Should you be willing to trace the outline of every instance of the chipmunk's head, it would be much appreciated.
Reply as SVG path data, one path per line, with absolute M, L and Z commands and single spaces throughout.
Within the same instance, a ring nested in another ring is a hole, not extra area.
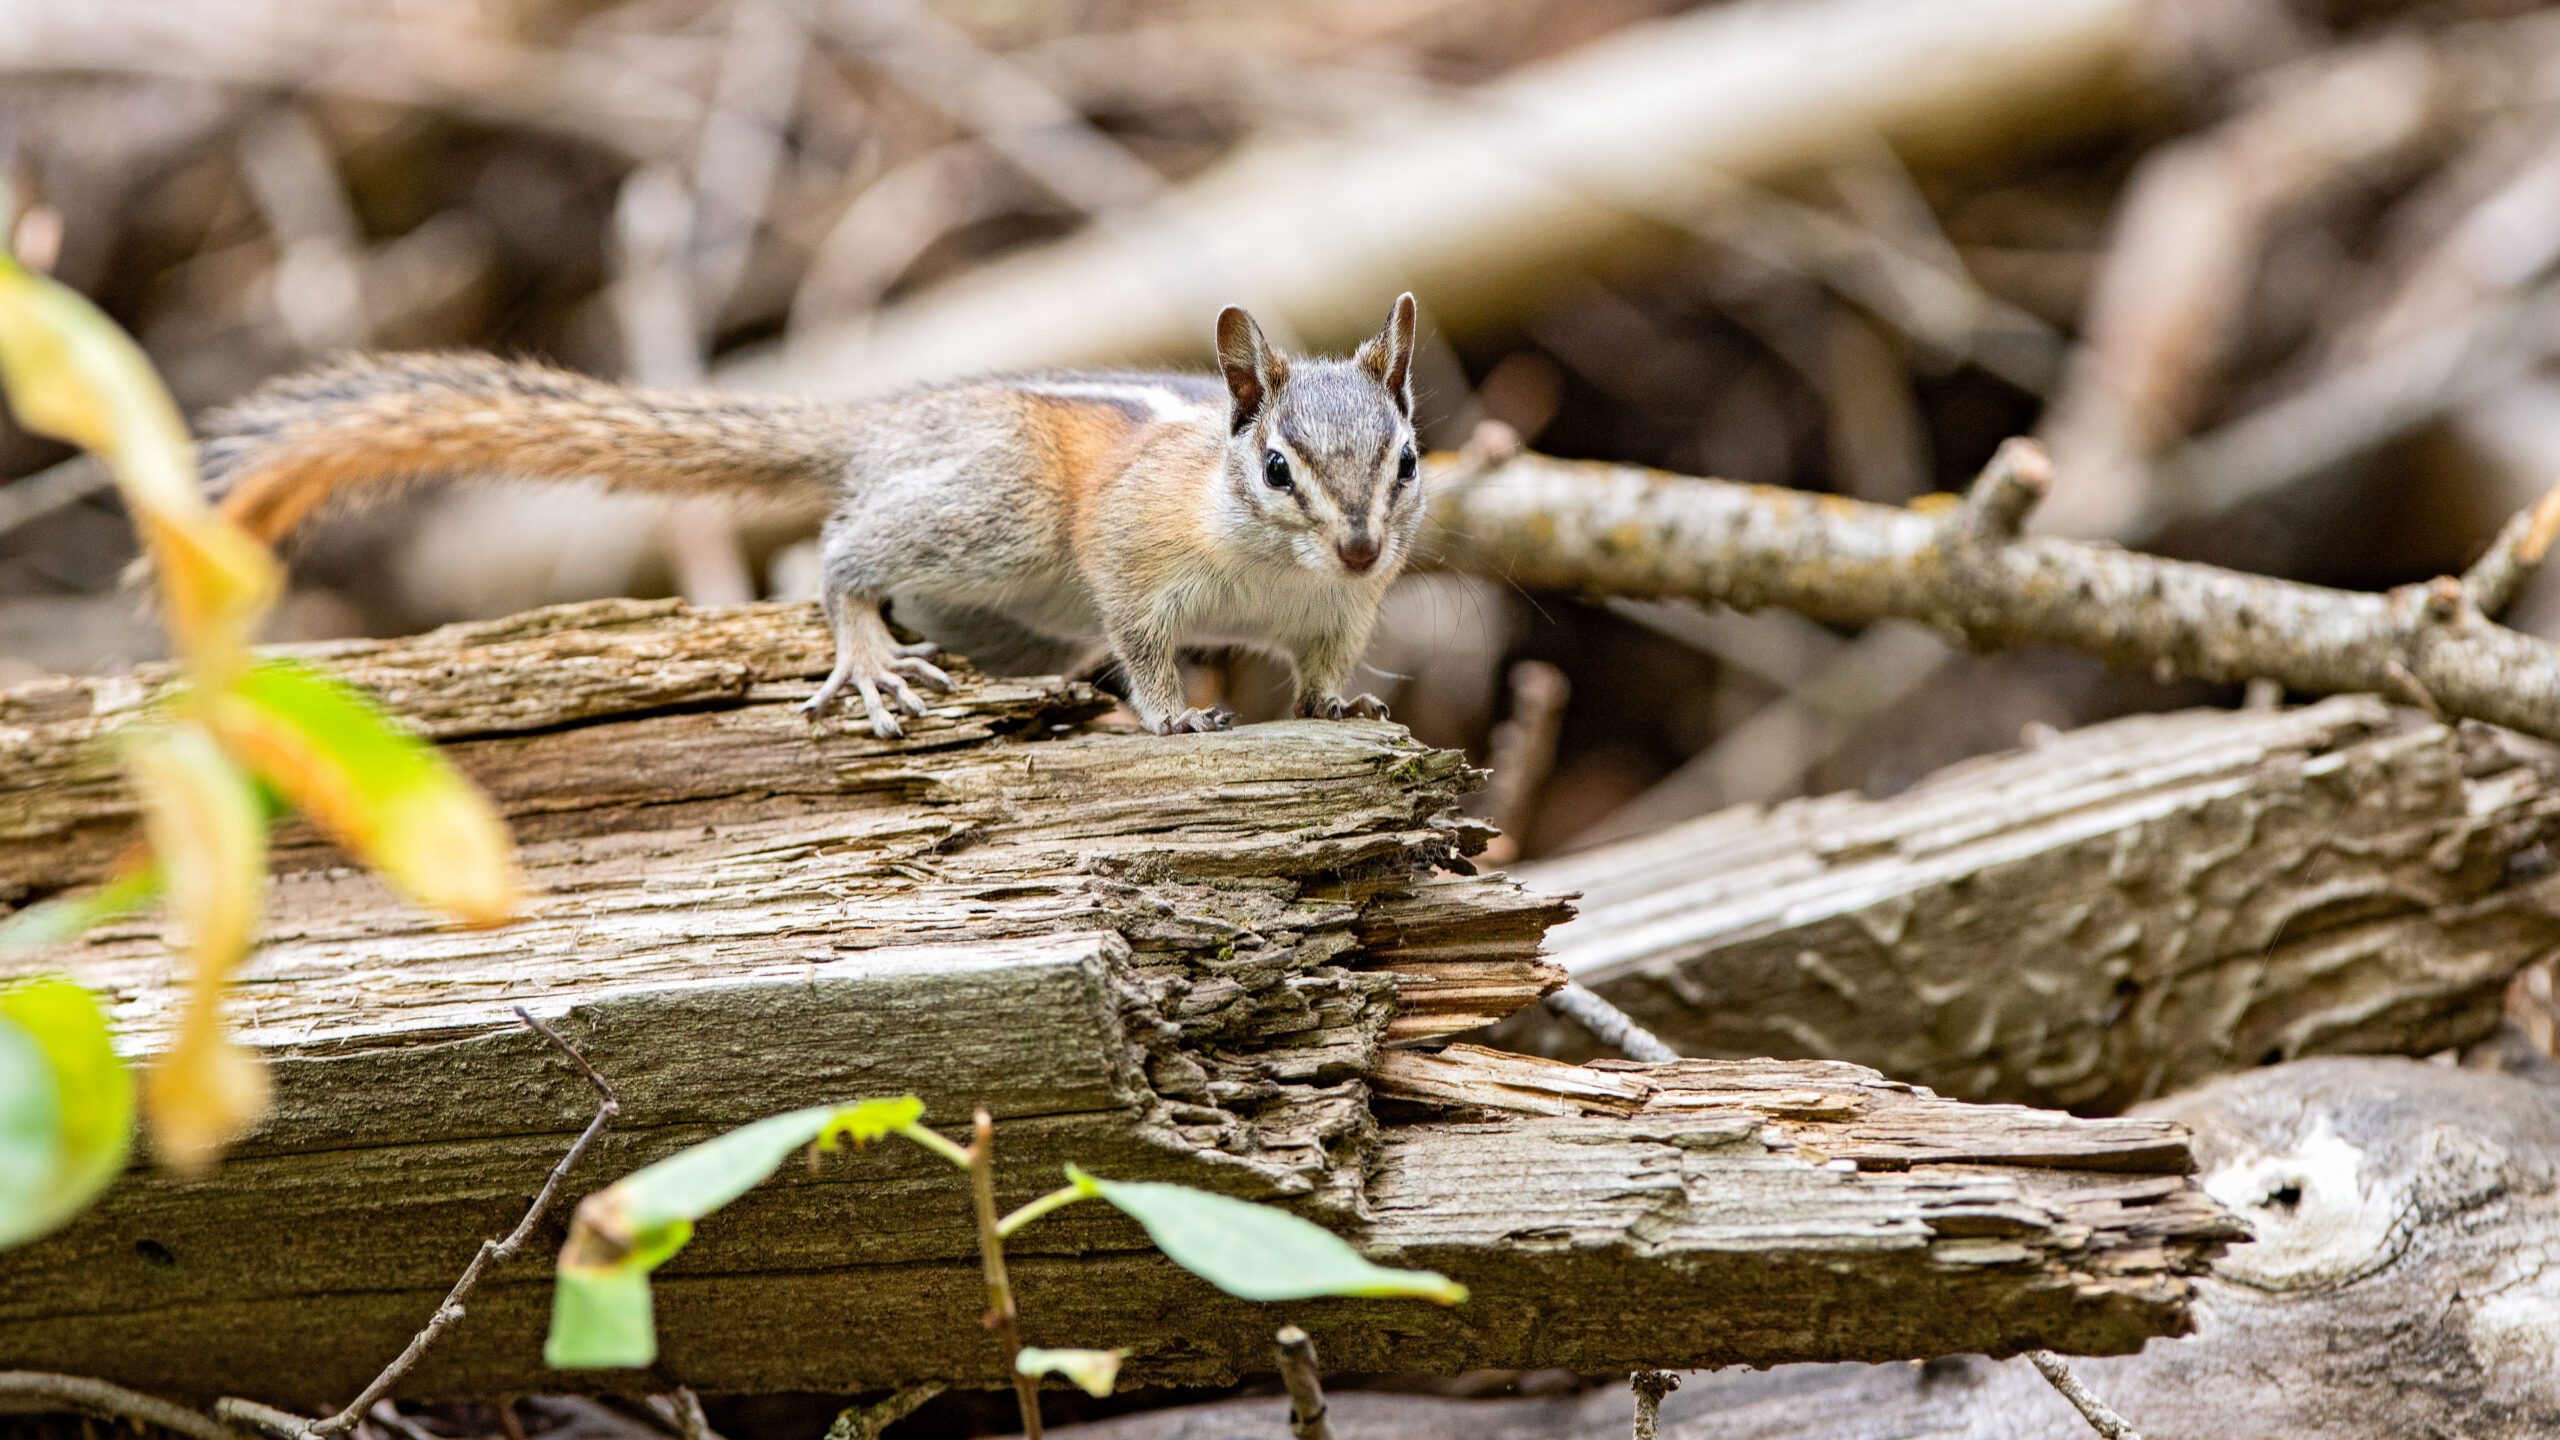
M 1286 358 L 1268 344 L 1254 320 L 1240 307 L 1225 308 L 1218 319 L 1218 352 L 1231 400 L 1226 482 L 1235 499 L 1256 522 L 1262 549 L 1314 571 L 1358 577 L 1392 575 L 1412 548 L 1423 510 L 1412 406 L 1411 372 L 1417 321 L 1417 302 L 1410 293 L 1399 296 L 1386 327 L 1348 359 Z

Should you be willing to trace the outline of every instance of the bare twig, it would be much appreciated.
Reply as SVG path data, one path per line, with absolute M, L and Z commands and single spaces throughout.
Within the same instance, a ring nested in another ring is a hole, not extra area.
M 2485 552 L 2462 577 L 2463 595 L 2484 615 L 2494 617 L 2506 609 L 2541 565 L 2560 527 L 2560 486 L 2556 486 L 2538 502 L 2510 519 Z
M 976 131 L 985 143 L 1037 183 L 1088 214 L 1106 215 L 1151 199 L 1166 187 L 1163 178 L 1124 144 L 1103 131 L 1038 78 L 978 44 L 965 33 L 914 0 L 858 5 L 839 3 L 827 10 L 827 22 L 907 91 Z
M 1657 1440 L 1659 1424 L 1659 1408 L 1664 1397 L 1679 1386 L 1679 1377 L 1671 1372 L 1655 1370 L 1639 1370 L 1630 1375 L 1630 1384 L 1635 1396 L 1633 1427 L 1633 1440 Z
M 2161 532 L 2172 519 L 2207 517 L 2277 491 L 2306 476 L 2356 456 L 2506 385 L 2550 356 L 2560 318 L 2560 284 L 2547 283 L 2507 298 L 2482 304 L 2387 349 L 2344 363 L 2307 386 L 2179 447 L 2159 461 L 2170 492 L 2123 528 L 2123 538 L 2136 544 Z
M 1628 1058 L 1655 1064 L 1680 1059 L 1678 1053 L 1631 1017 L 1583 985 L 1571 982 L 1546 997 L 1546 1004 L 1557 1013 L 1579 1025 L 1595 1037 Z
M 1999 542 L 2017 538 L 2028 515 L 2052 489 L 2053 475 L 2052 464 L 2039 444 L 2019 437 L 2003 442 L 1965 496 L 1962 511 L 1967 532 L 1978 541 Z
M 652 1413 L 684 1440 L 723 1440 L 719 1433 L 710 1426 L 697 1395 L 688 1387 L 679 1386 L 669 1395 L 648 1397 L 647 1404 Z
M 2060 1357 L 2049 1351 L 2032 1350 L 2025 1353 L 2039 1373 L 2078 1410 L 2091 1427 L 2107 1440 L 2142 1440 L 2141 1435 L 2123 1418 L 2083 1386 Z
M 463 1302 L 486 1272 L 510 1258 L 524 1244 L 551 1209 L 566 1177 L 619 1112 L 619 1102 L 610 1084 L 574 1046 L 552 1026 L 519 1006 L 516 1015 L 568 1058 L 601 1096 L 596 1114 L 547 1177 L 522 1219 L 504 1238 L 485 1242 L 427 1323 L 396 1358 L 341 1411 L 305 1426 L 298 1423 L 281 1433 L 328 1437 L 351 1429 L 413 1367 L 435 1340 L 464 1317 Z M 264 1428 L 277 1428 L 267 1416 L 253 1417 Z
M 178 1404 L 88 1377 L 29 1371 L 0 1371 L 0 1413 L 73 1413 L 161 1428 L 193 1440 L 244 1440 L 241 1430 Z
M 1004 1348 L 1005 1366 L 1012 1377 L 1025 1440 L 1041 1440 L 1042 1432 L 1036 1378 L 1021 1373 L 1015 1361 L 1022 1348 L 1016 1303 L 1007 1274 L 993 1189 L 993 1147 L 992 1116 L 982 1107 L 974 1114 L 972 1143 L 966 1150 L 983 1270 L 988 1293 L 988 1309 L 984 1323 L 995 1332 Z
M 2443 48 L 2402 36 L 2339 51 L 2276 77 L 2263 97 L 2213 129 L 2150 153 L 2128 184 L 2083 328 L 2088 340 L 2077 353 L 2043 428 L 2068 470 L 2100 482 L 2072 490 L 2044 519 L 2049 530 L 2081 538 L 2129 538 L 2178 498 L 2156 494 L 2154 457 L 2183 437 L 2212 392 L 2209 383 L 2246 307 L 2240 302 L 2259 273 L 2261 254 L 2279 218 L 2345 186 L 2364 184 L 2373 168 L 2416 150 L 2469 95 L 2466 70 Z
M 870 1407 L 848 1407 L 841 1411 L 822 1440 L 876 1440 L 891 1425 L 910 1414 L 945 1388 L 941 1383 L 923 1383 L 902 1387 Z
M 85 456 L 65 460 L 0 487 L 0 534 L 5 534 L 35 519 L 110 488 L 113 476 L 104 466 Z
M 1891 616 L 1920 621 L 1983 651 L 2030 644 L 2070 649 L 2160 673 L 2234 684 L 2263 676 L 2298 692 L 2426 694 L 2441 711 L 2560 740 L 2560 650 L 2483 618 L 2452 579 L 2375 594 L 2329 589 L 2050 537 L 1993 538 L 1962 518 L 2011 514 L 2014 500 L 1985 501 L 1951 512 L 1901 509 L 1524 453 L 1463 483 L 1441 484 L 1434 508 L 1438 564 L 1527 586 L 1627 596 L 1716 600 L 1745 608 L 1780 605 L 1829 622 L 1864 623 Z
M 1493 776 L 1482 795 L 1481 811 L 1500 831 L 1480 857 L 1482 863 L 1496 867 L 1516 859 L 1541 792 L 1553 768 L 1572 686 L 1562 670 L 1544 661 L 1526 660 L 1512 666 L 1509 676 L 1512 703 L 1509 717 L 1495 730 L 1488 744 L 1488 768 Z
M 1315 1350 L 1307 1333 L 1295 1325 L 1284 1326 L 1275 1334 L 1275 1350 L 1280 1373 L 1291 1400 L 1289 1423 L 1293 1440 L 1333 1440 Z
M 257 1402 L 237 1397 L 224 1397 L 216 1400 L 212 1408 L 217 1417 L 228 1424 L 287 1440 L 297 1440 L 309 1434 L 309 1423 L 304 1417 Z

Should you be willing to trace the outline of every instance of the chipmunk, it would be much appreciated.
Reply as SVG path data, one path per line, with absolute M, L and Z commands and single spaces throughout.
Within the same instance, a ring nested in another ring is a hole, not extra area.
M 1283 356 L 1242 308 L 1227 307 L 1215 323 L 1219 375 L 1142 372 L 1029 373 L 930 385 L 872 400 L 845 402 L 639 390 L 543 366 L 469 354 L 358 356 L 275 382 L 208 419 L 201 455 L 224 513 L 272 543 L 326 502 L 408 483 L 473 477 L 598 482 L 617 490 L 761 495 L 831 504 L 822 531 L 822 606 L 834 637 L 835 667 L 802 708 L 815 719 L 858 692 L 875 735 L 902 735 L 898 712 L 925 714 L 913 685 L 949 689 L 932 646 L 897 643 L 882 607 L 927 636 L 994 635 L 1027 652 L 1105 642 L 1124 669 L 1137 715 L 1156 734 L 1229 728 L 1230 711 L 1186 707 L 1175 660 L 1180 643 L 1233 644 L 1280 653 L 1295 666 L 1299 716 L 1383 718 L 1387 709 L 1373 694 L 1343 695 L 1386 588 L 1411 552 L 1424 514 L 1412 417 L 1416 300 L 1403 294 L 1383 330 L 1346 359 Z

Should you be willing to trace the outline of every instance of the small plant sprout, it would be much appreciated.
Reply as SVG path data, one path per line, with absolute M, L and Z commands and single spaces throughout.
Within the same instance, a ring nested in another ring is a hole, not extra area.
M 1065 1184 L 1001 1216 L 992 1204 L 992 1122 L 983 1110 L 976 1114 L 972 1144 L 961 1144 L 923 1124 L 921 1100 L 905 1096 L 792 1111 L 741 1127 L 625 1176 L 581 1203 L 559 1261 L 546 1361 L 561 1368 L 646 1367 L 658 1357 L 647 1274 L 683 1247 L 699 1220 L 767 1178 L 799 1147 L 900 1137 L 968 1172 L 989 1293 L 988 1323 L 1011 1353 L 1024 1434 L 1034 1440 L 1041 1434 L 1035 1380 L 1057 1374 L 1098 1397 L 1110 1393 L 1127 1350 L 1042 1348 L 1023 1346 L 1002 1252 L 1005 1238 L 1066 1206 L 1097 1198 L 1135 1219 L 1166 1257 L 1232 1296 L 1260 1301 L 1336 1296 L 1419 1298 L 1452 1305 L 1466 1299 L 1466 1288 L 1436 1273 L 1378 1266 L 1321 1227 L 1281 1210 L 1172 1183 L 1107 1181 L 1069 1165 Z

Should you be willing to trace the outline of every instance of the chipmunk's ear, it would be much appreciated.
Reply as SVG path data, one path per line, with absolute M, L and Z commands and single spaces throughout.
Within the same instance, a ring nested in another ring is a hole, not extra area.
M 1219 362 L 1231 394 L 1231 434 L 1240 434 L 1250 427 L 1272 400 L 1288 375 L 1287 361 L 1270 347 L 1256 322 L 1242 307 L 1228 306 L 1218 316 L 1217 335 Z
M 1409 292 L 1399 295 L 1386 328 L 1362 345 L 1354 357 L 1390 394 L 1400 411 L 1410 419 L 1412 411 L 1411 367 L 1418 321 L 1418 307 L 1414 296 Z

